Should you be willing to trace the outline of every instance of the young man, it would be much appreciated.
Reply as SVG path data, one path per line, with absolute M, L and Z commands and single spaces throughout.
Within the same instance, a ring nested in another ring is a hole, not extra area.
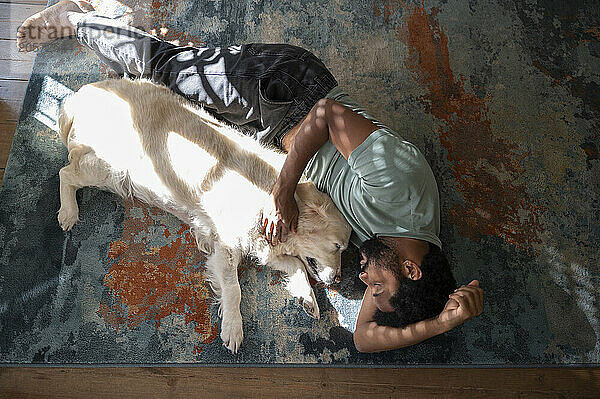
M 354 333 L 355 344 L 359 351 L 372 352 L 398 348 L 414 344 L 448 330 L 481 313 L 484 301 L 477 280 L 457 289 L 448 264 L 440 250 L 439 229 L 439 200 L 436 182 L 429 165 L 416 147 L 405 141 L 358 106 L 337 84 L 336 80 L 319 59 L 303 48 L 282 44 L 248 44 L 223 48 L 197 48 L 176 46 L 112 19 L 98 15 L 86 1 L 62 1 L 26 19 L 17 34 L 17 44 L 22 51 L 34 50 L 57 38 L 75 35 L 80 43 L 92 49 L 100 59 L 119 74 L 133 78 L 144 77 L 166 86 L 189 100 L 200 103 L 217 117 L 239 126 L 241 130 L 264 143 L 276 146 L 289 153 L 272 192 L 273 208 L 263 220 L 264 233 L 272 244 L 285 240 L 289 231 L 295 232 L 298 211 L 294 196 L 296 186 L 303 172 L 323 191 L 327 192 L 354 229 L 352 241 L 361 247 L 362 261 L 360 278 L 367 286 Z

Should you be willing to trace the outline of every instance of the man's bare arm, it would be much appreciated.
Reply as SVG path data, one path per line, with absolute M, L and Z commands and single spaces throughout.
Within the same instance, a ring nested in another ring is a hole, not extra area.
M 436 318 L 425 320 L 408 326 L 404 328 L 398 328 L 386 326 L 379 326 L 373 320 L 373 316 L 377 308 L 374 302 L 369 287 L 365 292 L 357 320 L 354 335 L 354 341 L 357 351 L 369 353 L 396 349 L 413 345 L 449 330 L 449 328 L 445 328 Z
M 308 162 L 314 155 L 329 139 L 342 155 L 347 159 L 352 151 L 362 143 L 377 127 L 374 123 L 334 100 L 326 99 L 320 99 L 307 115 L 295 138 L 289 151 L 279 176 L 273 188 L 272 195 L 274 200 L 275 214 L 271 216 L 271 221 L 263 220 L 263 228 L 268 239 L 272 244 L 282 237 L 284 241 L 290 227 L 294 232 L 297 220 L 298 212 L 294 197 L 294 193 L 298 182 Z
M 479 282 L 475 280 L 468 285 L 461 287 L 451 294 L 443 311 L 436 317 L 418 322 L 402 328 L 377 325 L 373 320 L 373 316 L 377 308 L 374 302 L 369 288 L 366 289 L 358 316 L 354 333 L 354 342 L 357 349 L 361 352 L 377 352 L 402 348 L 419 343 L 434 336 L 448 331 L 461 324 L 468 319 L 480 314 L 483 307 L 483 293 L 479 286 Z

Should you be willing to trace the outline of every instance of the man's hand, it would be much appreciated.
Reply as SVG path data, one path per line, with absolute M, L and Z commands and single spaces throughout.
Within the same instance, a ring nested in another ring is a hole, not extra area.
M 273 201 L 273 207 L 267 211 L 262 211 L 260 223 L 261 227 L 261 232 L 270 244 L 274 246 L 278 242 L 285 242 L 290 231 L 296 233 L 299 211 L 294 195 L 295 190 L 282 190 L 276 184 L 271 194 Z
M 449 295 L 449 299 L 443 310 L 437 318 L 441 324 L 451 329 L 461 324 L 465 321 L 482 313 L 483 307 L 483 291 L 479 286 L 479 281 L 473 280 L 470 284 L 462 286 Z

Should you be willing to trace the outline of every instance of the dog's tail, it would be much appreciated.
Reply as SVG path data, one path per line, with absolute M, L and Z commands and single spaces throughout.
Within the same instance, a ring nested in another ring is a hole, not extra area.
M 71 130 L 73 122 L 72 104 L 71 104 L 73 96 L 68 96 L 62 103 L 60 107 L 58 119 L 59 132 L 59 136 L 65 145 L 67 145 L 69 134 Z

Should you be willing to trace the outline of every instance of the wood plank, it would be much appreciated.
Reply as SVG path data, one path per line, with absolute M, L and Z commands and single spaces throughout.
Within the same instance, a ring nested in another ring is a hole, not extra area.
M 0 122 L 13 122 L 18 120 L 19 115 L 22 103 L 27 85 L 27 81 L 21 80 L 12 80 L 0 79 Z
M 44 8 L 44 6 L 32 4 L 6 3 L 0 3 L 0 39 L 16 39 L 16 32 L 18 28 L 26 18 L 38 12 Z
M 26 90 L 27 84 L 27 80 L 16 80 L 0 79 L 0 100 L 21 99 L 23 98 Z
M 224 368 L 176 367 L 156 368 L 127 367 L 123 368 L 0 368 L 0 395 L 4 398 L 41 398 L 50 396 L 54 398 L 150 397 L 154 398 L 173 397 L 181 398 L 190 397 L 231 398 L 245 397 L 276 398 L 325 398 L 348 397 L 389 398 L 393 397 L 500 398 L 597 398 L 600 387 L 600 369 L 356 369 L 310 368 Z
M 20 53 L 16 47 L 16 40 L 0 40 L 0 79 L 11 79 L 28 80 L 32 70 L 35 53 Z
M 0 41 L 0 60 L 20 61 L 24 61 L 33 62 L 35 56 L 35 52 L 29 52 L 27 53 L 19 51 L 16 45 L 16 39 L 5 39 Z
M 33 66 L 33 61 L 16 61 L 0 60 L 0 79 L 13 80 L 27 80 L 31 73 Z
M 16 122 L 19 117 L 22 104 L 22 100 L 6 100 L 0 99 L 0 121 L 9 122 Z
M 5 168 L 9 153 L 12 145 L 12 141 L 16 126 L 16 122 L 0 122 L 0 168 L 4 169 Z

